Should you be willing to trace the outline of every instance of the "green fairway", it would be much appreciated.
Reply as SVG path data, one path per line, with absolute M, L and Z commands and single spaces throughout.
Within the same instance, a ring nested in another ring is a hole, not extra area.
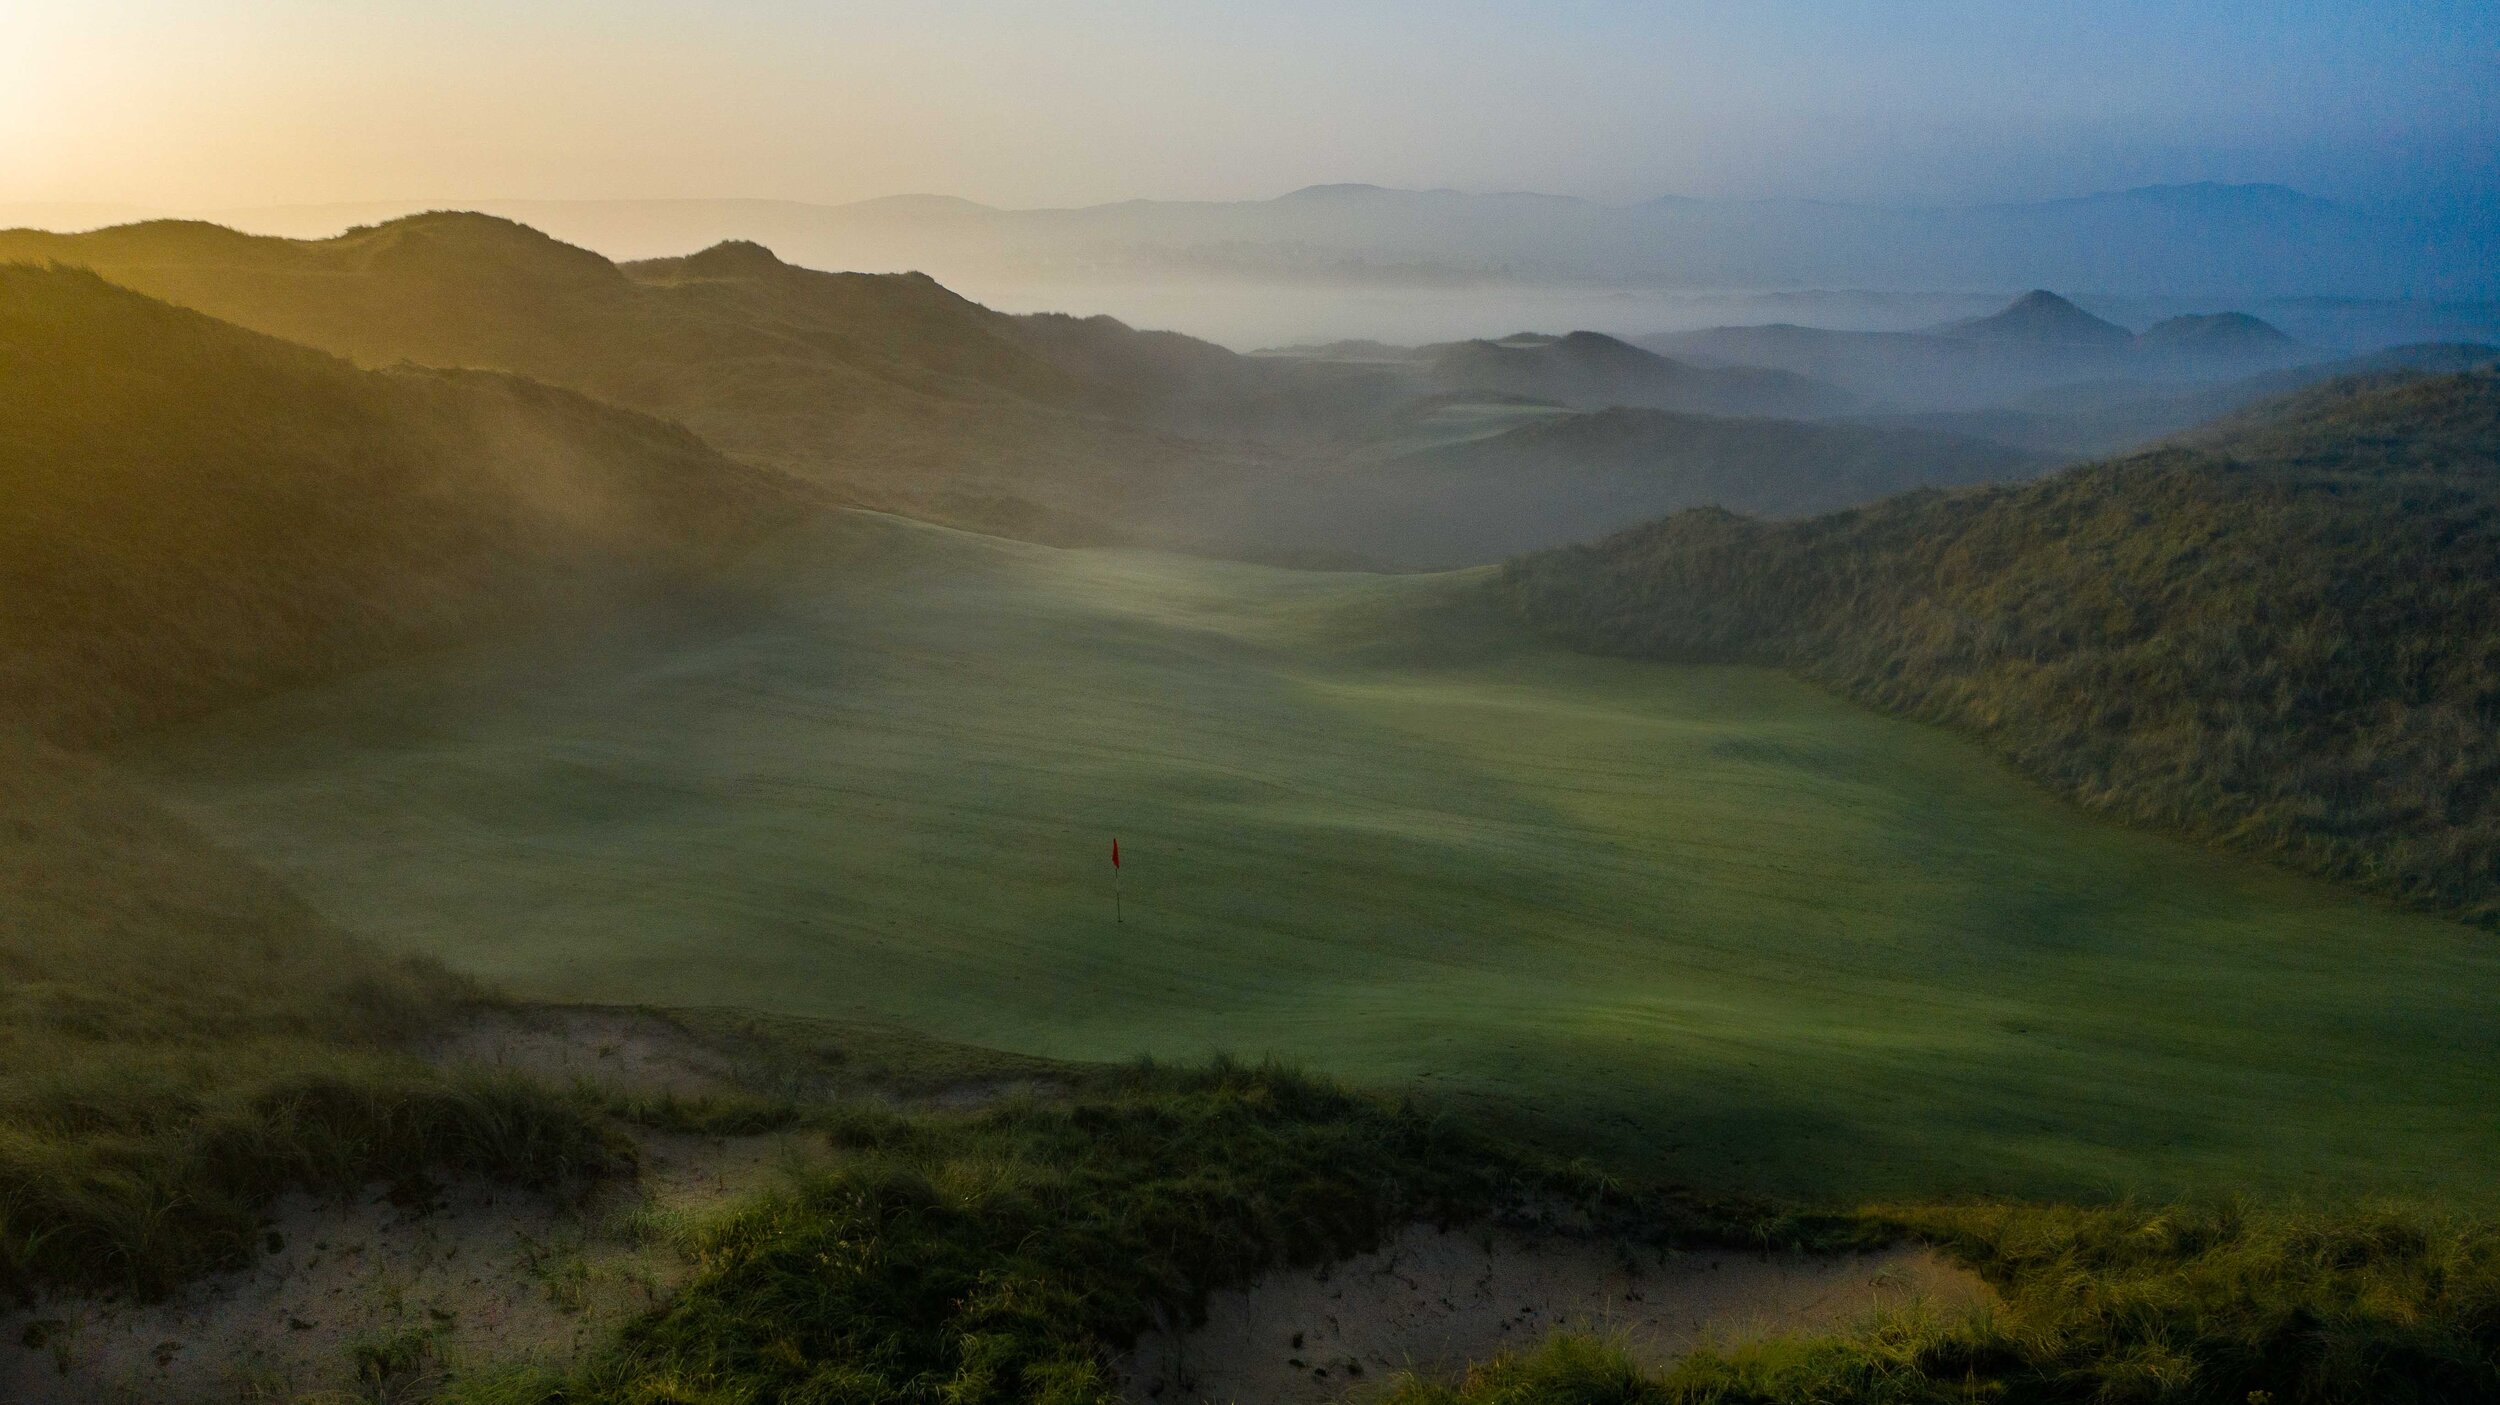
M 1060 551 L 853 514 L 784 538 L 714 597 L 594 634 L 443 656 L 215 717 L 124 756 L 196 820 L 276 868 L 343 925 L 538 996 L 871 1017 L 966 1041 L 1069 1057 L 1274 1052 L 1346 1076 L 1500 1097 L 1705 1181 L 1815 1194 L 2207 1192 L 2430 1195 L 2488 1204 L 2500 1149 L 2500 945 L 2487 935 L 2086 818 L 2044 797 L 1953 737 L 1858 710 L 1776 673 L 1599 660 L 1535 645 L 1489 610 L 1481 578 L 1304 574 L 1146 553 Z M 1124 852 L 1126 925 L 1114 925 L 1108 848 Z

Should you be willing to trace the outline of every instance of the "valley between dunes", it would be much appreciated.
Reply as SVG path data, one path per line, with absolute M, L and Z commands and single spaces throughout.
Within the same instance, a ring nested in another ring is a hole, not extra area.
M 1413 577 L 1302 573 L 1149 552 L 1033 546 L 869 513 L 835 512 L 773 536 L 716 581 L 589 628 L 433 654 L 238 706 L 121 746 L 114 759 L 203 830 L 272 870 L 335 924 L 535 999 L 706 1006 L 897 1023 L 945 1039 L 1073 1060 L 1273 1053 L 1365 1083 L 1421 1085 L 1594 1148 L 1641 1149 L 1674 1176 L 1812 1197 L 2261 1193 L 2298 1200 L 2382 1196 L 2487 1205 L 2500 1130 L 2486 1114 L 2500 1026 L 2500 949 L 2468 928 L 2075 813 L 1946 733 L 1865 712 L 1774 671 L 1601 660 L 1538 643 L 1502 615 L 1482 572 Z M 1107 850 L 1116 833 L 1128 864 L 1116 923 Z

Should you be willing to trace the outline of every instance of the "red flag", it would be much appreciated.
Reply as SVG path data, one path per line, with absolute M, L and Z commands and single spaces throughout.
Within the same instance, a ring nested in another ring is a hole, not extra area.
M 1111 855 L 1111 862 L 1116 871 L 1121 865 L 1120 853 L 1116 837 L 1112 840 Z

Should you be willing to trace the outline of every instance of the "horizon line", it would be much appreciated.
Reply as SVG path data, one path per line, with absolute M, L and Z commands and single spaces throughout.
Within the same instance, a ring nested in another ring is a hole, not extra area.
M 641 195 L 603 196 L 481 195 L 446 199 L 398 196 L 207 204 L 106 199 L 0 199 L 0 210 L 70 210 L 126 212 L 141 220 L 381 207 L 404 208 L 412 213 L 474 209 L 496 204 L 585 207 L 631 205 L 766 205 L 830 212 L 909 202 L 942 202 L 994 214 L 1047 214 L 1089 212 L 1138 205 L 1179 206 L 1262 205 L 1315 197 L 1380 195 L 1453 197 L 1471 200 L 1533 200 L 1627 212 L 1657 205 L 1806 206 L 1914 212 L 1935 212 L 2046 207 L 2114 198 L 2194 191 L 2273 191 L 2311 203 L 2348 209 L 2397 208 L 2422 201 L 2358 204 L 2320 196 L 2280 182 L 2207 180 L 2156 183 L 2026 199 L 1877 201 L 1808 196 L 1699 196 L 1671 193 L 1618 201 L 1521 189 L 1467 190 L 1449 186 L 1407 187 L 1365 182 L 1319 182 L 1271 195 L 1212 199 L 1137 196 L 1070 204 L 1005 205 L 939 191 L 900 191 L 845 201 L 764 195 Z

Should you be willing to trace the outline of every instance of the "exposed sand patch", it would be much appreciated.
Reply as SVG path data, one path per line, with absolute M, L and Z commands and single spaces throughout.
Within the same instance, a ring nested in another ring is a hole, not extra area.
M 1434 1376 L 1454 1375 L 1472 1362 L 1533 1345 L 1557 1329 L 1593 1331 L 1620 1340 L 1641 1362 L 1662 1367 L 1704 1341 L 1734 1342 L 1787 1332 L 1844 1327 L 1878 1308 L 1923 1301 L 1948 1311 L 1990 1302 L 1990 1291 L 1974 1276 L 1919 1248 L 1853 1255 L 1633 1251 L 1604 1241 L 1490 1228 L 1446 1233 L 1419 1225 L 1378 1251 L 1319 1270 L 1274 1274 L 1247 1289 L 1213 1295 L 1205 1325 L 1185 1333 L 1150 1333 L 1123 1363 L 1123 1396 L 1138 1405 L 1286 1405 L 1329 1401 L 1407 1370 Z
M 557 1085 L 586 1080 L 625 1094 L 695 1097 L 737 1091 L 741 1081 L 729 1055 L 660 1015 L 642 1011 L 598 1008 L 535 1007 L 483 1011 L 429 1051 L 434 1061 L 504 1069 Z
M 791 1169 L 833 1154 L 812 1134 L 716 1138 L 638 1131 L 639 1174 L 581 1206 L 482 1182 L 392 1192 L 378 1185 L 342 1202 L 292 1194 L 272 1207 L 257 1263 L 194 1283 L 157 1305 L 60 1298 L 0 1314 L 0 1405 L 326 1401 L 421 1402 L 454 1375 L 486 1365 L 568 1365 L 675 1291 L 691 1273 L 677 1231 L 688 1221 L 769 1188 Z M 1984 1284 L 1923 1249 L 1845 1256 L 1641 1252 L 1563 1232 L 1486 1228 L 1449 1233 L 1416 1226 L 1377 1253 L 1213 1296 L 1206 1325 L 1185 1333 L 1150 1333 L 1122 1363 L 1125 1396 L 1140 1405 L 1324 1403 L 1408 1369 L 1440 1376 L 1568 1328 L 1614 1336 L 1647 1364 L 1664 1365 L 1699 1343 L 1846 1326 L 1875 1308 L 1924 1301 L 1950 1311 L 1990 1300 Z M 429 1051 L 438 1062 L 503 1068 L 547 1082 L 585 1081 L 630 1095 L 696 1097 L 755 1088 L 759 1071 L 787 1089 L 851 1081 L 749 1064 L 737 1039 L 711 1040 L 657 1013 L 625 1009 L 553 1008 L 488 1010 Z M 855 1084 L 852 1093 L 920 1107 L 969 1108 L 1011 1097 L 1059 1095 L 1062 1081 L 1013 1074 L 935 1082 L 908 1092 Z
M 901 1107 L 965 1111 L 1020 1097 L 1057 1098 L 1071 1092 L 1068 1080 L 1043 1073 L 930 1074 L 914 1069 L 899 1075 L 874 1059 L 852 1060 L 843 1049 L 777 1047 L 769 1036 L 690 1028 L 659 1012 L 618 1007 L 536 1006 L 485 1009 L 426 1051 L 434 1062 L 506 1070 L 558 1085 L 581 1081 L 629 1096 L 692 1098 L 742 1092 L 806 1102 L 862 1097 Z M 872 1035 L 893 1044 L 896 1035 Z
M 580 1206 L 490 1183 L 467 1182 L 396 1197 L 378 1184 L 343 1202 L 294 1193 L 268 1212 L 264 1252 L 253 1266 L 194 1282 L 160 1304 L 58 1298 L 0 1314 L 0 1405 L 273 1401 L 306 1397 L 418 1402 L 454 1372 L 483 1364 L 568 1363 L 674 1291 L 690 1271 L 670 1227 L 769 1188 L 790 1166 L 832 1154 L 809 1133 L 711 1139 L 638 1130 L 639 1173 Z M 966 1110 L 1016 1096 L 1058 1096 L 1066 1084 L 1043 1076 L 974 1077 L 891 1091 L 868 1074 L 796 1065 L 736 1037 L 707 1037 L 657 1012 L 603 1007 L 520 1007 L 483 1010 L 425 1051 L 437 1063 L 502 1069 L 557 1086 L 583 1081 L 623 1096 L 692 1098 L 758 1091 L 802 1099 L 861 1095 L 903 1105 Z
M 691 1268 L 665 1227 L 767 1187 L 818 1143 L 778 1136 L 725 1139 L 651 1135 L 641 1138 L 642 1174 L 587 1207 L 568 1207 L 532 1193 L 470 1182 L 397 1203 L 377 1185 L 343 1203 L 292 1194 L 271 1209 L 266 1254 L 251 1267 L 203 1279 L 156 1305 L 59 1299 L 0 1318 L 0 1400 L 16 1405 L 270 1401 L 304 1397 L 421 1401 L 454 1370 L 492 1363 L 572 1361 L 681 1285 Z

